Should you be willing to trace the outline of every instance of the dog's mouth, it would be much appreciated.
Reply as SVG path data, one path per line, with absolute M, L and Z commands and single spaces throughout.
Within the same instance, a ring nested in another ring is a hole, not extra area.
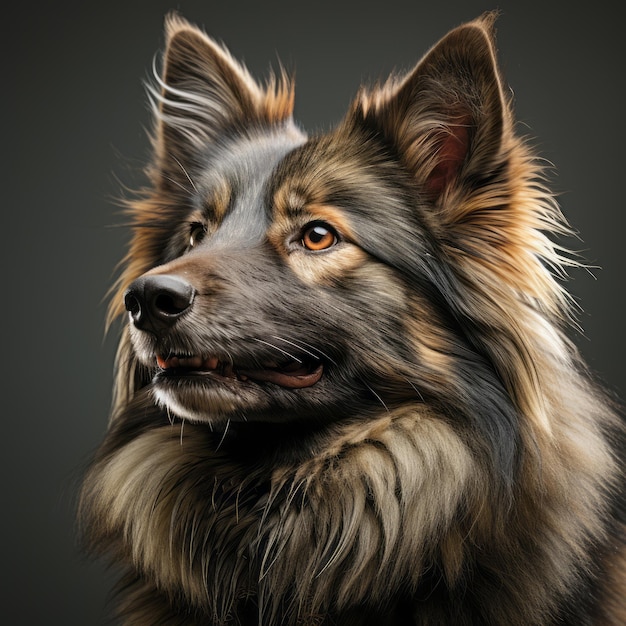
M 231 381 L 263 383 L 271 383 L 284 388 L 293 389 L 307 388 L 314 385 L 321 379 L 324 367 L 322 362 L 316 358 L 298 359 L 294 358 L 280 363 L 270 363 L 264 364 L 259 367 L 253 367 L 220 360 L 217 356 L 204 357 L 196 355 L 157 355 L 156 360 L 158 366 L 163 374 L 175 376 L 206 373 L 218 378 Z

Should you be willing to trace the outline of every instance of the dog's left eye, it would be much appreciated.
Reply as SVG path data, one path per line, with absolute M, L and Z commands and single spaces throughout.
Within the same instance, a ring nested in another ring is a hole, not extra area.
M 190 224 L 190 229 L 188 243 L 188 248 L 192 248 L 202 241 L 206 234 L 206 230 L 205 226 L 200 222 Z
M 313 252 L 325 250 L 335 245 L 338 241 L 338 237 L 335 231 L 328 225 L 324 223 L 319 222 L 308 225 L 303 232 L 301 242 L 304 247 Z

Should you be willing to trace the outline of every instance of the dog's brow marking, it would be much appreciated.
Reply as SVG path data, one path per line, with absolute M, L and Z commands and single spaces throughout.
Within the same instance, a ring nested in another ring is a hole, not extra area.
M 233 193 L 230 184 L 221 177 L 214 186 L 206 200 L 207 205 L 213 213 L 216 219 L 220 220 L 224 219 L 231 204 L 232 196 Z
M 311 214 L 314 219 L 320 219 L 328 222 L 337 228 L 343 237 L 351 240 L 355 239 L 352 227 L 346 217 L 345 213 L 340 209 L 329 204 L 320 204 L 316 203 L 305 206 L 305 210 Z
M 286 216 L 290 213 L 299 213 L 306 204 L 306 196 L 303 194 L 291 188 L 291 181 L 282 184 L 274 194 L 273 199 L 273 204 L 275 208 L 280 215 Z

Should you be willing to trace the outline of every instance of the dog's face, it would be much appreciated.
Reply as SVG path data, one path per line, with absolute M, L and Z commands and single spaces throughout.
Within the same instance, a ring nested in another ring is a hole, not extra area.
M 457 405 L 473 403 L 466 381 L 476 375 L 494 376 L 482 355 L 476 353 L 458 321 L 460 296 L 451 260 L 450 207 L 459 207 L 497 173 L 505 117 L 501 89 L 490 42 L 481 26 L 449 36 L 430 52 L 407 78 L 361 94 L 339 127 L 324 135 L 308 138 L 291 121 L 293 93 L 286 77 L 263 90 L 225 52 L 195 28 L 173 18 L 169 27 L 163 74 L 153 92 L 157 122 L 151 196 L 134 206 L 136 230 L 122 284 L 134 355 L 145 369 L 145 378 L 158 402 L 173 415 L 197 421 L 325 421 L 386 410 L 407 401 Z M 498 384 L 495 392 L 476 393 L 483 399 L 502 392 Z
M 165 262 L 133 281 L 125 295 L 135 353 L 154 373 L 153 388 L 157 399 L 175 415 L 195 420 L 241 419 L 250 420 L 322 419 L 388 401 L 392 389 L 396 398 L 416 394 L 404 364 L 416 362 L 414 350 L 398 339 L 410 333 L 404 326 L 419 298 L 415 293 L 410 304 L 403 283 L 386 259 L 377 257 L 376 248 L 398 250 L 398 232 L 385 234 L 385 223 L 401 214 L 407 183 L 381 155 L 379 146 L 368 151 L 363 137 L 333 135 L 309 142 L 290 127 L 279 132 L 260 131 L 250 136 L 231 138 L 206 155 L 201 167 L 190 173 L 188 205 L 183 207 L 166 244 Z M 415 255 L 425 254 L 427 243 L 419 241 L 422 228 L 408 209 L 403 229 Z M 392 247 L 381 242 L 385 236 L 397 238 Z

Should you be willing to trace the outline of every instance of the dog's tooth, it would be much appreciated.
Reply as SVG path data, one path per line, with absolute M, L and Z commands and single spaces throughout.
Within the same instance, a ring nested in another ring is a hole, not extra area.
M 196 368 L 200 368 L 202 365 L 202 361 L 201 357 L 197 356 L 192 356 L 188 357 L 182 357 L 178 359 L 181 367 Z
M 202 364 L 203 368 L 210 370 L 216 370 L 219 364 L 218 358 L 214 356 L 212 357 L 207 357 Z

